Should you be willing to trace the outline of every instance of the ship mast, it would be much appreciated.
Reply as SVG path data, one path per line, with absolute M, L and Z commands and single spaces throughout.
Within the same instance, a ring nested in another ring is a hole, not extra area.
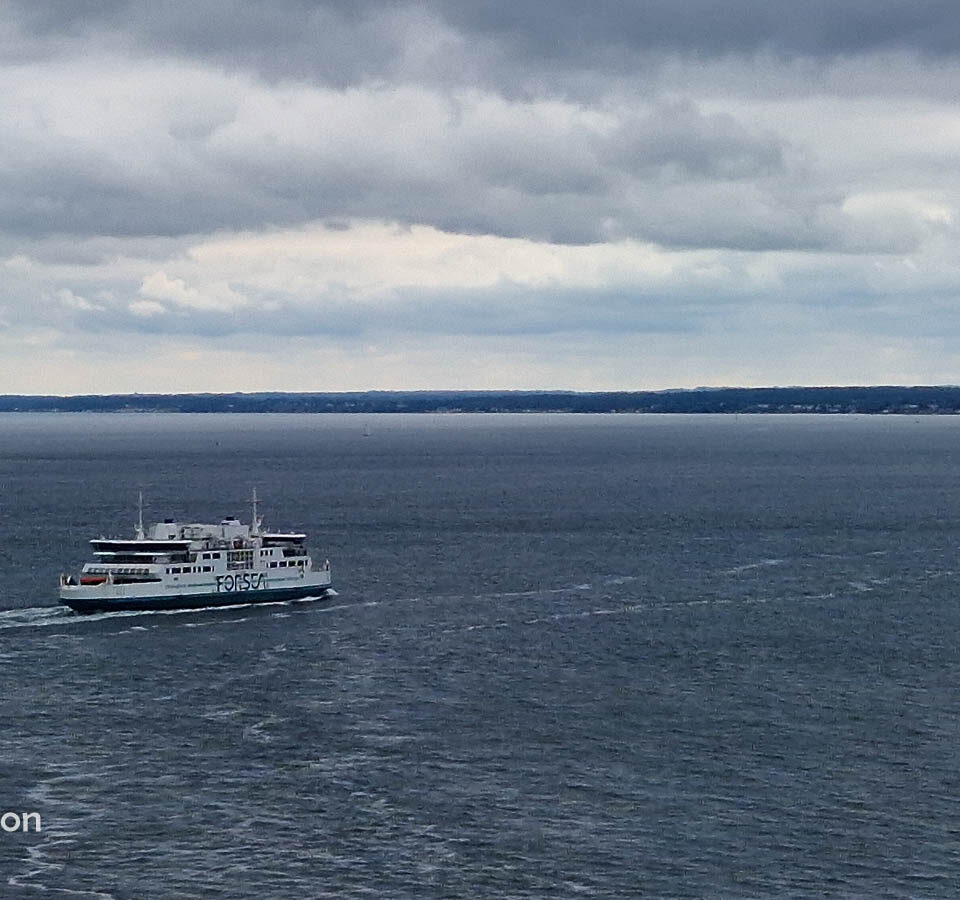
M 258 536 L 261 523 L 261 521 L 258 515 L 258 501 L 256 488 L 254 485 L 252 492 L 252 524 L 250 530 L 251 536 Z
M 145 536 L 143 521 L 143 495 L 142 491 L 138 491 L 138 518 L 136 528 L 136 540 L 144 540 Z

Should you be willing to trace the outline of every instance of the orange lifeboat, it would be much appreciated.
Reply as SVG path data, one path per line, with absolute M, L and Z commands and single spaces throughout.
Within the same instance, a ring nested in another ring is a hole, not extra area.
M 81 575 L 80 580 L 80 585 L 96 585 L 105 583 L 108 578 L 104 575 Z

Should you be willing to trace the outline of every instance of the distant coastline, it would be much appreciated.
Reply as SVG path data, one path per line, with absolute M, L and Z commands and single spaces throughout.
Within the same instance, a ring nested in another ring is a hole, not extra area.
M 707 388 L 688 390 L 597 392 L 548 391 L 415 391 L 207 393 L 78 395 L 70 396 L 0 395 L 0 412 L 166 412 L 189 413 L 515 413 L 527 412 L 608 413 L 865 414 L 927 415 L 960 414 L 960 386 L 868 386 L 844 387 Z

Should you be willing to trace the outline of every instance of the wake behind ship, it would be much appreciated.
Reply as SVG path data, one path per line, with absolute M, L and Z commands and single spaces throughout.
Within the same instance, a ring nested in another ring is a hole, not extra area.
M 77 612 L 186 609 L 247 603 L 265 603 L 323 596 L 332 586 L 329 560 L 314 571 L 303 533 L 262 531 L 254 494 L 252 525 L 245 525 L 235 518 L 224 518 L 219 524 L 181 523 L 167 519 L 145 530 L 142 521 L 142 508 L 133 540 L 98 538 L 90 541 L 96 561 L 85 563 L 79 577 L 60 575 L 59 599 Z

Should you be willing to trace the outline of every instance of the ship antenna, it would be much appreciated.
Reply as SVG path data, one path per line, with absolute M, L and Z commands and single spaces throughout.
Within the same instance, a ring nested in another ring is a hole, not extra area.
M 144 540 L 145 536 L 143 521 L 143 495 L 142 491 L 138 491 L 138 517 L 136 529 L 136 540 Z
M 255 536 L 259 534 L 259 530 L 261 523 L 261 521 L 258 516 L 258 501 L 256 488 L 254 485 L 252 492 L 252 509 L 253 519 L 251 529 L 251 534 Z

